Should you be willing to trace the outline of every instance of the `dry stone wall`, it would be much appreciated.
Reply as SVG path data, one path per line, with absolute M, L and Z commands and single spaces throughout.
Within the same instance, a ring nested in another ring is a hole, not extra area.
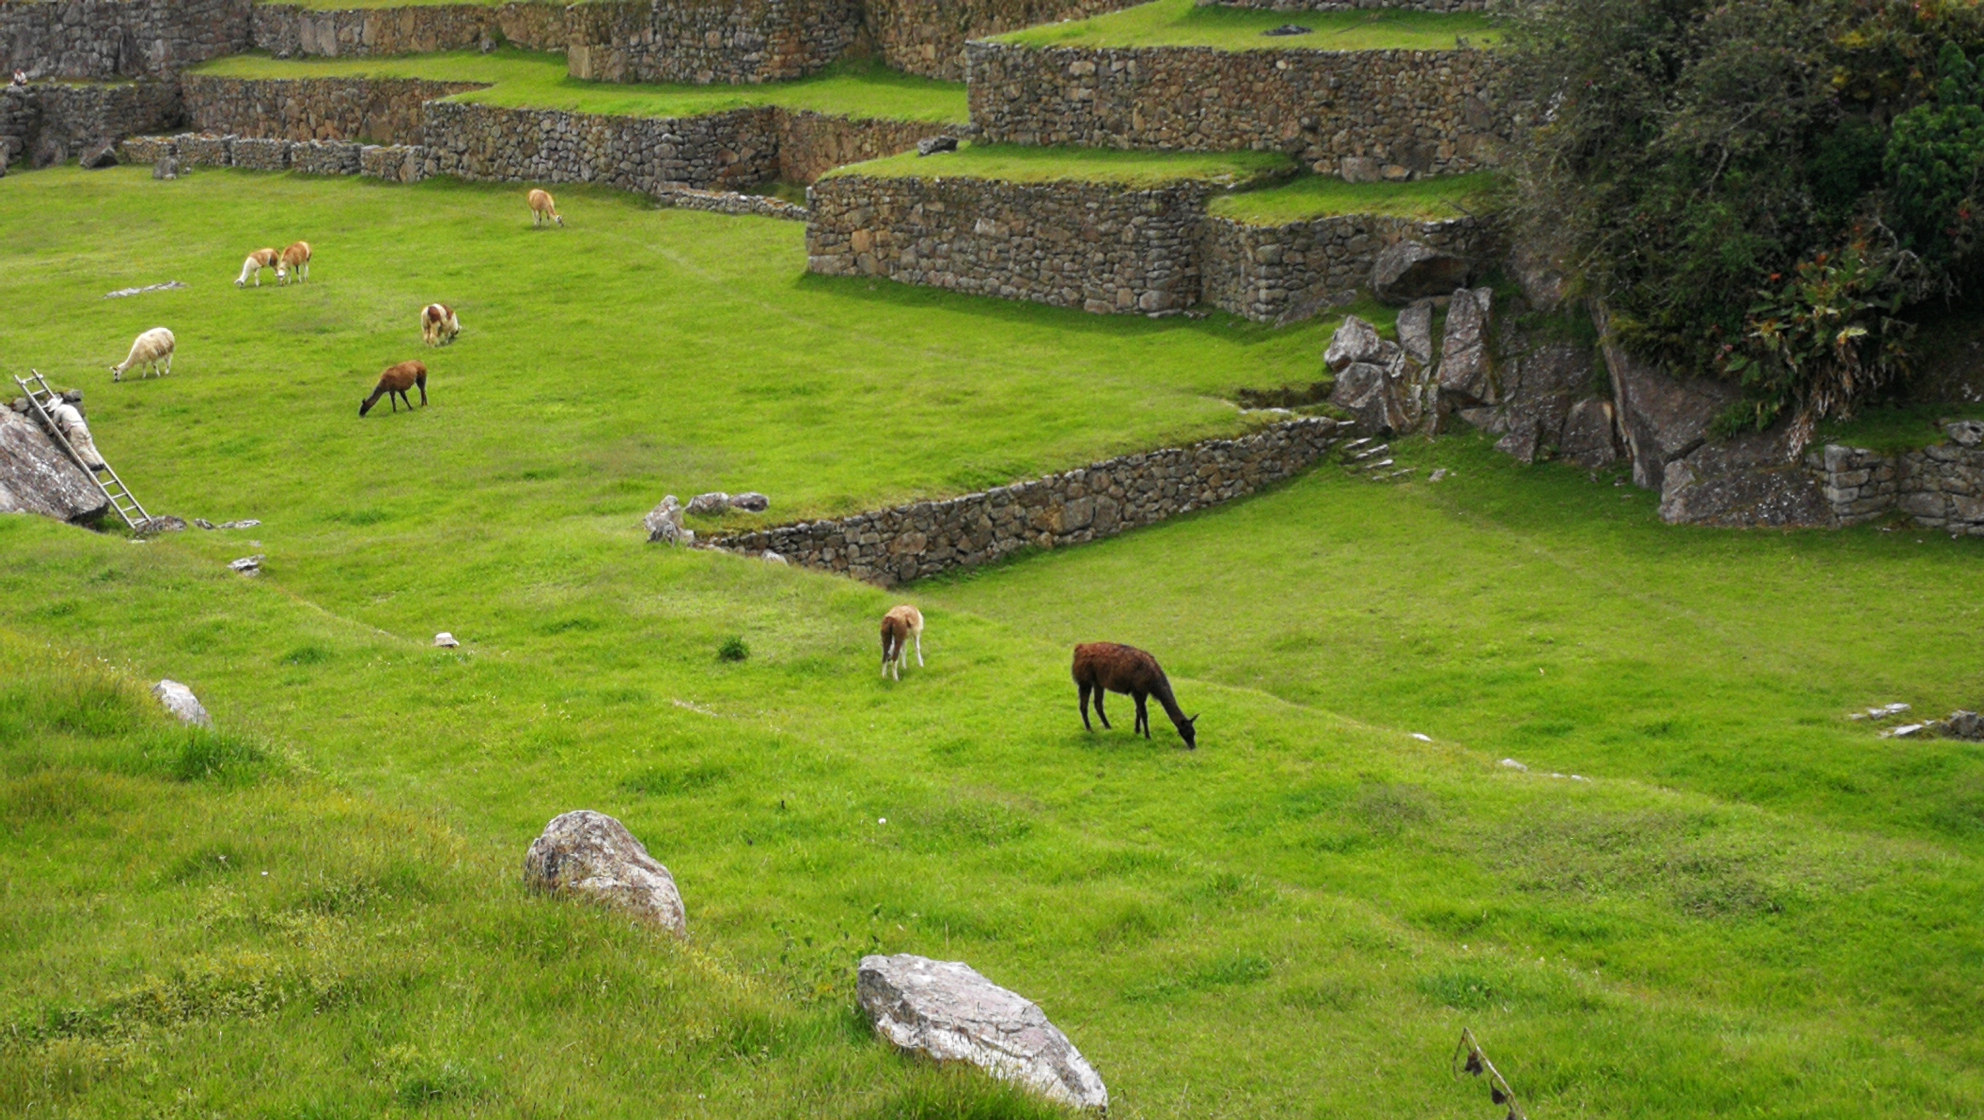
M 574 5 L 569 11 L 568 69 L 574 78 L 614 82 L 758 83 L 802 77 L 820 70 L 840 57 L 861 36 L 861 0 L 605 0 Z
M 964 81 L 966 76 L 965 42 L 1064 19 L 1080 19 L 1128 7 L 1146 0 L 865 0 L 865 28 L 882 59 L 893 69 L 947 81 Z
M 702 188 L 747 186 L 776 177 L 778 171 L 777 132 L 771 107 L 751 108 L 690 118 L 650 119 L 432 102 L 427 105 L 424 134 L 432 172 L 471 180 L 544 183 L 589 182 L 653 194 L 675 184 Z
M 528 1 L 494 6 L 468 4 L 324 10 L 277 4 L 256 5 L 252 17 L 252 46 L 281 58 L 300 56 L 382 56 L 476 49 L 502 42 L 531 50 L 564 52 L 569 38 L 564 4 Z
M 1200 0 L 1200 2 L 1224 6 L 1288 12 L 1311 11 L 1337 11 L 1391 9 L 1438 12 L 1458 12 L 1487 10 L 1487 0 Z
M 1278 424 L 1248 436 L 1125 456 L 1039 479 L 941 501 L 920 502 L 841 519 L 809 522 L 714 539 L 715 548 L 754 555 L 772 550 L 795 564 L 889 586 L 958 568 L 990 563 L 1027 548 L 1056 548 L 1084 543 L 1237 498 L 1294 476 L 1323 456 L 1348 427 L 1330 419 L 1305 418 Z
M 1318 172 L 1355 179 L 1404 178 L 1472 171 L 1498 164 L 1512 125 L 1497 93 L 1502 65 L 1495 53 L 1481 50 L 1336 52 L 1306 49 L 1233 51 L 1188 47 L 1118 49 L 1034 48 L 976 41 L 968 45 L 971 118 L 987 142 L 1165 150 L 1279 150 L 1293 153 Z
M 203 60 L 249 49 L 251 0 L 0 0 L 0 70 L 24 69 L 34 78 L 93 80 L 163 75 Z
M 857 120 L 804 110 L 794 111 L 781 109 L 776 113 L 779 178 L 789 182 L 810 184 L 835 167 L 889 156 L 913 149 L 920 140 L 955 131 L 955 127 L 938 123 L 879 120 Z
M 178 88 L 173 82 L 150 80 L 132 83 L 81 84 L 39 81 L 25 86 L 0 89 L 0 166 L 24 155 L 41 164 L 61 162 L 80 154 L 85 145 L 101 140 L 116 141 L 135 134 L 159 131 L 177 125 L 183 113 Z
M 1836 525 L 1844 526 L 1871 521 L 1894 512 L 1905 514 L 1920 526 L 1968 536 L 1984 536 L 1984 446 L 1967 446 L 1953 441 L 1891 456 L 1835 444 L 1807 453 L 1806 462 L 1818 478 Z
M 1493 255 L 1495 238 L 1490 223 L 1471 218 L 1431 221 L 1375 215 L 1341 215 L 1276 226 L 1258 226 L 1219 217 L 1207 217 L 1204 232 L 1204 303 L 1256 321 L 1273 322 L 1300 306 L 1319 306 L 1328 301 L 1346 302 L 1356 291 L 1370 287 L 1374 260 L 1386 247 L 1409 239 L 1472 261 L 1485 261 Z
M 419 142 L 424 126 L 424 102 L 482 86 L 475 83 L 445 82 L 412 79 L 321 78 L 305 79 L 240 79 L 187 74 L 182 80 L 187 120 L 194 129 L 253 137 L 310 140 L 363 140 L 378 143 Z
M 1191 182 L 1143 190 L 1078 182 L 1023 184 L 960 178 L 878 178 L 849 175 L 825 178 L 809 189 L 808 267 L 817 274 L 882 276 L 900 282 L 1102 312 L 1157 312 L 1181 309 L 1198 301 L 1200 282 L 1199 227 L 1211 185 Z

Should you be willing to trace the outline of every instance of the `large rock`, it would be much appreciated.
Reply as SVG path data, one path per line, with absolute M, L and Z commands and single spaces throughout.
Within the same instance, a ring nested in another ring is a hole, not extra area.
M 1412 429 L 1414 416 L 1405 397 L 1405 385 L 1389 367 L 1371 362 L 1357 362 L 1346 367 L 1338 374 L 1329 401 L 1351 415 L 1360 432 L 1373 435 L 1401 433 Z
M 1609 401 L 1600 399 L 1585 399 L 1573 405 L 1565 421 L 1559 452 L 1561 458 L 1591 471 L 1614 463 L 1620 456 L 1615 429 L 1613 404 Z
M 666 496 L 644 519 L 643 524 L 648 532 L 648 542 L 653 543 L 684 543 L 687 531 L 683 527 L 683 510 L 676 496 L 671 494 Z
M 0 513 L 26 512 L 87 525 L 101 519 L 109 510 L 109 502 L 88 474 L 52 442 L 35 421 L 10 409 L 0 409 Z
M 1789 424 L 1781 424 L 1767 432 L 1749 434 L 1723 442 L 1706 443 L 1664 467 L 1659 513 L 1665 522 L 1731 527 L 1829 527 L 1834 513 L 1819 481 L 1793 456 Z
M 1333 372 L 1340 372 L 1349 365 L 1360 362 L 1377 362 L 1381 360 L 1384 342 L 1373 325 L 1357 316 L 1347 316 L 1334 334 L 1324 356 L 1325 365 Z
M 1500 369 L 1500 426 L 1506 433 L 1496 448 L 1527 463 L 1561 448 L 1567 418 L 1574 401 L 1590 392 L 1594 369 L 1593 357 L 1584 348 L 1568 342 L 1547 342 L 1523 349 L 1507 358 Z
M 1602 349 L 1611 376 L 1618 425 L 1632 461 L 1634 483 L 1645 489 L 1664 490 L 1666 466 L 1702 446 L 1713 421 L 1739 398 L 1739 390 L 1729 384 L 1702 378 L 1678 379 L 1608 339 Z
M 114 143 L 107 140 L 99 140 L 85 148 L 80 158 L 81 168 L 93 170 L 102 169 L 118 166 L 119 162 Z
M 707 492 L 696 496 L 690 500 L 686 508 L 688 514 L 703 516 L 717 516 L 729 511 L 731 504 L 730 496 L 724 492 Z
M 1450 302 L 1442 341 L 1438 379 L 1440 390 L 1461 406 L 1496 403 L 1496 397 L 1490 358 L 1488 332 L 1492 291 L 1486 288 L 1472 290 L 1463 288 L 1455 291 Z
M 1398 341 L 1408 356 L 1420 365 L 1429 367 L 1433 364 L 1434 352 L 1434 342 L 1432 333 L 1433 309 L 1432 301 L 1418 301 L 1400 310 L 1396 323 Z
M 1032 1001 L 996 985 L 965 964 L 902 954 L 892 956 L 870 955 L 859 962 L 857 1000 L 880 1035 L 899 1048 L 943 1062 L 961 1061 L 980 1067 L 995 1077 L 1018 1084 L 1060 1104 L 1102 1112 L 1108 1109 L 1108 1092 L 1099 1076 L 1069 1040 Z
M 770 502 L 768 496 L 759 492 L 745 492 L 730 497 L 730 505 L 732 509 L 748 512 L 764 512 L 769 509 Z
M 162 679 L 153 686 L 153 694 L 168 711 L 185 724 L 211 729 L 214 725 L 211 716 L 187 685 L 168 679 Z
M 1386 303 L 1405 303 L 1412 300 L 1449 293 L 1466 283 L 1470 266 L 1465 259 L 1407 239 L 1384 249 L 1374 261 L 1369 284 L 1376 298 Z
M 643 845 L 615 818 L 590 810 L 578 810 L 555 817 L 529 848 L 525 862 L 525 881 L 533 887 L 550 892 L 572 892 L 612 904 L 684 937 L 688 933 L 682 900 L 668 869 L 651 857 Z
M 1554 311 L 1563 304 L 1569 290 L 1569 281 L 1563 266 L 1563 253 L 1556 248 L 1532 241 L 1518 240 L 1512 245 L 1506 270 L 1516 283 L 1525 301 L 1534 309 L 1545 312 Z

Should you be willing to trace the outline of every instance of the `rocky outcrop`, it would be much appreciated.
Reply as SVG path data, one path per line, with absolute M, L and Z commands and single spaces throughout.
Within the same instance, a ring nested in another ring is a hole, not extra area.
M 1568 418 L 1573 406 L 1592 393 L 1594 367 L 1592 355 L 1583 347 L 1570 342 L 1552 341 L 1525 345 L 1519 340 L 1500 365 L 1501 400 L 1494 429 L 1504 433 L 1496 448 L 1526 463 L 1546 458 L 1563 447 Z
M 1424 298 L 1448 294 L 1465 285 L 1470 271 L 1470 263 L 1466 258 L 1413 240 L 1404 240 L 1387 247 L 1372 263 L 1369 285 L 1374 296 L 1382 302 L 1401 304 Z
M 9 408 L 0 408 L 0 513 L 32 513 L 78 524 L 96 524 L 110 510 L 107 499 L 84 469 L 59 448 L 34 420 Z
M 688 935 L 683 905 L 673 877 L 617 819 L 595 811 L 579 810 L 556 816 L 530 846 L 525 859 L 525 880 L 533 888 L 554 893 L 573 893 L 615 906 L 681 936 Z
M 152 692 L 164 708 L 184 724 L 211 729 L 214 725 L 211 716 L 188 686 L 170 679 L 162 679 L 154 685 Z
M 1772 430 L 1704 444 L 1663 466 L 1659 514 L 1665 522 L 1728 527 L 1828 527 L 1834 521 L 1820 482 L 1794 455 L 1788 424 Z
M 1497 400 L 1492 366 L 1489 331 L 1492 289 L 1455 290 L 1448 306 L 1437 379 L 1442 396 L 1459 407 L 1494 404 Z
M 1620 457 L 1613 404 L 1609 399 L 1585 399 L 1574 404 L 1566 417 L 1559 445 L 1560 458 L 1590 470 L 1596 470 L 1616 462 Z
M 977 1066 L 993 1076 L 1021 1086 L 1059 1104 L 1099 1112 L 1108 1110 L 1108 1093 L 1100 1077 L 1061 1030 L 1054 1026 L 1034 1002 L 996 985 L 967 965 L 900 953 L 893 956 L 872 955 L 862 959 L 858 968 L 857 1000 L 879 1035 L 900 1049 L 941 1062 L 962 1062 Z
M 1601 347 L 1612 382 L 1616 417 L 1633 467 L 1633 482 L 1644 489 L 1664 490 L 1666 467 L 1704 444 L 1711 425 L 1740 395 L 1734 385 L 1702 378 L 1676 378 L 1607 337 Z

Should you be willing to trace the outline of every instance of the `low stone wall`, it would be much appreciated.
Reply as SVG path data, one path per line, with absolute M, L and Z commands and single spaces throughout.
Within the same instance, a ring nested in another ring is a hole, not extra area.
M 1405 178 L 1470 171 L 1497 165 L 1512 126 L 1496 92 L 1502 65 L 1495 53 L 1481 50 L 1336 52 L 1298 49 L 1227 52 L 1208 48 L 1040 49 L 976 41 L 967 46 L 971 115 L 986 142 L 1164 150 L 1279 150 L 1293 153 L 1318 172 L 1354 179 Z
M 1490 223 L 1471 218 L 1431 221 L 1373 215 L 1343 215 L 1276 226 L 1258 226 L 1218 217 L 1207 217 L 1204 229 L 1203 302 L 1256 321 L 1273 322 L 1298 304 L 1369 288 L 1374 260 L 1386 247 L 1408 239 L 1475 261 L 1486 261 L 1495 254 L 1495 238 Z
M 965 42 L 1066 19 L 1081 19 L 1131 6 L 1146 0 L 865 0 L 865 30 L 888 66 L 905 72 L 948 81 L 964 81 L 966 76 Z
M 1818 478 L 1836 525 L 1851 525 L 1874 520 L 1895 511 L 1907 515 L 1919 526 L 1972 536 L 1984 536 L 1984 446 L 1968 447 L 1952 442 L 1891 456 L 1835 444 L 1807 453 L 1806 464 Z
M 615 82 L 757 83 L 803 77 L 829 65 L 855 44 L 862 30 L 861 0 L 603 0 L 575 5 L 569 9 L 568 71 L 576 78 Z
M 0 0 L 0 74 L 23 68 L 34 78 L 89 80 L 165 75 L 200 61 L 249 49 L 251 0 Z
M 935 123 L 880 120 L 856 120 L 804 110 L 795 111 L 780 109 L 776 115 L 779 178 L 792 183 L 810 184 L 832 168 L 893 155 L 913 149 L 921 139 L 956 132 L 956 126 Z
M 1437 12 L 1485 11 L 1489 6 L 1486 0 L 1199 0 L 1201 5 L 1236 7 L 1288 12 L 1366 10 L 1390 9 Z
M 1103 312 L 1154 312 L 1180 309 L 1197 302 L 1201 280 L 1198 234 L 1210 185 L 1192 182 L 1143 190 L 1074 182 L 1016 184 L 978 179 L 875 178 L 851 175 L 825 178 L 809 189 L 808 268 L 820 274 L 881 276 L 901 282 Z
M 183 112 L 178 86 L 171 81 L 144 81 L 132 83 L 80 84 L 38 81 L 25 86 L 0 89 L 0 165 L 25 155 L 40 165 L 61 162 L 78 155 L 87 144 L 102 140 L 115 141 L 140 133 L 161 131 L 178 125 Z
M 467 4 L 325 10 L 278 4 L 257 4 L 252 17 L 253 46 L 282 58 L 297 56 L 384 56 L 476 49 L 504 42 L 530 50 L 564 52 L 570 37 L 563 3 L 525 1 L 497 6 Z
M 778 174 L 777 137 L 773 108 L 760 107 L 681 119 L 649 119 L 431 102 L 427 106 L 424 136 L 434 172 L 471 180 L 517 182 L 590 182 L 653 194 L 672 184 L 703 188 L 747 186 L 773 178 Z
M 244 79 L 187 74 L 182 80 L 187 121 L 193 128 L 245 136 L 294 140 L 360 140 L 383 144 L 418 142 L 423 135 L 425 101 L 483 87 L 476 83 L 444 82 L 415 79 L 326 78 L 296 79 Z
M 655 197 L 659 206 L 735 215 L 747 215 L 806 221 L 808 208 L 773 197 L 728 191 L 709 191 L 690 188 L 663 189 Z
M 835 520 L 823 520 L 716 538 L 715 548 L 753 555 L 772 550 L 795 564 L 889 585 L 995 561 L 1027 548 L 1054 548 L 1085 543 L 1237 498 L 1296 475 L 1326 453 L 1348 427 L 1330 419 L 1306 418 L 1278 424 L 1252 435 L 1120 457 L 1059 474 L 942 501 L 916 503 Z

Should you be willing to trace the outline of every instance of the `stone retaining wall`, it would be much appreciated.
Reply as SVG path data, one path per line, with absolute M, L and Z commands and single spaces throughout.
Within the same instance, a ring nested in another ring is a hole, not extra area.
M 881 276 L 901 282 L 1103 312 L 1154 312 L 1180 309 L 1198 301 L 1200 285 L 1199 223 L 1211 185 L 1193 182 L 1142 190 L 1079 182 L 1016 184 L 977 179 L 876 178 L 850 175 L 825 178 L 809 189 L 808 268 L 820 274 Z
M 737 215 L 761 216 L 789 220 L 806 221 L 808 208 L 773 197 L 728 191 L 709 191 L 690 188 L 663 189 L 655 196 L 658 204 L 664 207 Z
M 178 125 L 183 113 L 178 86 L 170 81 L 147 81 L 131 83 L 81 84 L 43 82 L 0 89 L 0 166 L 21 155 L 31 157 L 38 166 L 61 162 L 80 154 L 85 145 L 102 140 L 116 141 L 135 134 L 158 131 Z
M 807 185 L 835 167 L 894 155 L 915 148 L 919 140 L 957 131 L 955 126 L 938 123 L 879 120 L 855 120 L 811 111 L 778 109 L 776 116 L 779 179 Z
M 251 0 L 0 0 L 0 74 L 23 68 L 31 77 L 88 80 L 164 75 L 200 61 L 249 49 Z
M 773 178 L 778 174 L 777 133 L 771 107 L 759 107 L 682 119 L 649 119 L 431 102 L 427 105 L 424 135 L 434 172 L 470 180 L 543 183 L 590 182 L 653 194 L 672 184 L 703 188 L 747 186 Z
M 1471 218 L 1431 221 L 1373 215 L 1341 215 L 1276 226 L 1260 226 L 1218 217 L 1207 217 L 1204 228 L 1203 301 L 1215 307 L 1256 321 L 1273 322 L 1296 306 L 1369 288 L 1374 260 L 1386 247 L 1408 239 L 1475 261 L 1486 261 L 1494 256 L 1495 240 L 1490 223 Z
M 1208 48 L 1040 49 L 976 41 L 967 46 L 971 115 L 985 142 L 1165 150 L 1282 150 L 1295 154 L 1318 172 L 1352 179 L 1405 178 L 1470 171 L 1498 165 L 1512 126 L 1496 92 L 1502 65 L 1495 53 L 1479 50 L 1338 52 L 1296 49 L 1228 52 Z
M 188 75 L 182 79 L 188 123 L 195 129 L 254 137 L 306 140 L 363 140 L 378 143 L 417 143 L 423 135 L 425 101 L 483 87 L 477 83 L 443 82 L 412 79 L 329 78 L 293 79 L 249 79 Z
M 1835 444 L 1807 453 L 1806 464 L 1818 478 L 1837 525 L 1843 526 L 1872 521 L 1895 511 L 1909 516 L 1917 525 L 1963 535 L 1984 536 L 1984 448 L 1947 443 L 1891 456 Z
M 887 66 L 906 72 L 953 82 L 966 80 L 965 42 L 1066 19 L 1081 19 L 1131 6 L 1146 0 L 865 0 L 865 29 Z
M 1059 474 L 942 501 L 921 502 L 835 520 L 816 521 L 717 538 L 711 542 L 718 549 L 754 555 L 773 550 L 793 563 L 887 586 L 1000 559 L 1027 548 L 1055 548 L 1084 543 L 1240 497 L 1296 475 L 1326 453 L 1348 426 L 1323 418 L 1305 418 L 1278 424 L 1252 435 L 1121 457 Z
M 1203 5 L 1211 5 L 1291 12 L 1393 9 L 1438 12 L 1482 11 L 1488 8 L 1487 0 L 1198 0 Z
M 260 4 L 253 9 L 251 34 L 254 48 L 285 58 L 296 56 L 384 56 L 476 49 L 503 41 L 528 50 L 565 52 L 569 38 L 564 4 L 527 1 L 496 6 L 466 4 L 336 10 L 319 10 L 279 4 Z
M 758 83 L 802 77 L 826 67 L 856 43 L 862 28 L 861 0 L 604 0 L 574 5 L 569 11 L 568 71 L 576 78 L 616 82 Z

